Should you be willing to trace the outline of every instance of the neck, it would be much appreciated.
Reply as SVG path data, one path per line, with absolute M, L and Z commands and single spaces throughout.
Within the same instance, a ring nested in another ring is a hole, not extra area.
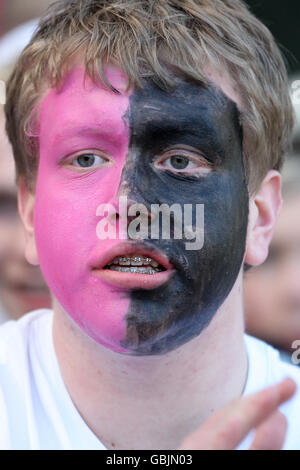
M 237 296 L 225 302 L 213 320 L 200 336 L 174 351 L 161 356 L 141 357 L 124 356 L 113 352 L 97 344 L 84 334 L 63 310 L 54 301 L 54 344 L 64 381 L 74 403 L 86 423 L 107 448 L 124 449 L 176 449 L 187 435 L 197 429 L 210 414 L 241 394 L 245 385 L 247 373 L 247 357 L 243 339 L 244 328 L 241 299 Z

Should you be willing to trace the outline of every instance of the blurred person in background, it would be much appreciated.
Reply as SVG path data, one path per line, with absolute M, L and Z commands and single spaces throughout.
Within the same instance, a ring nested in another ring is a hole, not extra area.
M 0 108 L 0 323 L 12 318 L 16 319 L 32 309 L 36 309 L 44 307 L 50 307 L 51 304 L 49 292 L 44 282 L 39 268 L 31 266 L 26 260 L 24 254 L 24 233 L 18 213 L 17 208 L 17 190 L 15 182 L 15 168 L 11 148 L 4 130 L 4 115 L 2 105 Z
M 245 275 L 245 297 L 246 329 L 248 333 L 264 340 L 282 350 L 282 356 L 291 361 L 292 346 L 293 342 L 300 339 L 300 210 L 300 154 L 297 158 L 292 156 L 286 162 L 283 172 L 283 205 L 271 244 L 268 257 L 264 264 L 258 267 L 250 269 Z
M 24 255 L 24 233 L 19 218 L 17 208 L 17 190 L 15 182 L 15 170 L 11 147 L 6 136 L 4 114 L 2 106 L 0 106 L 0 324 L 12 318 L 16 319 L 32 309 L 46 308 L 51 306 L 50 294 L 45 284 L 39 269 L 28 264 Z M 10 1 L 0 0 L 0 80 L 7 81 L 15 62 L 25 46 L 29 41 L 36 27 L 39 18 L 53 0 L 14 0 Z
M 300 207 L 300 96 L 299 89 L 295 86 L 300 84 L 300 75 L 298 71 L 291 79 L 291 91 L 296 117 L 296 124 L 293 135 L 293 154 L 286 160 L 282 174 L 282 186 L 283 204 L 269 251 L 269 255 L 265 263 L 258 267 L 250 269 L 245 275 L 245 299 L 246 329 L 248 333 L 264 340 L 281 350 L 281 357 L 291 363 L 291 355 L 294 351 L 293 343 L 300 340 Z

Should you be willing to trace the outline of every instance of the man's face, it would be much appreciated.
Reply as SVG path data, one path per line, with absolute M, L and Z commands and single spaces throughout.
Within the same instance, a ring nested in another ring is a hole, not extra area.
M 243 261 L 248 217 L 248 195 L 244 174 L 242 152 L 242 136 L 236 105 L 215 84 L 205 88 L 197 84 L 177 79 L 176 89 L 165 93 L 149 80 L 145 80 L 143 89 L 126 92 L 126 77 L 117 69 L 110 67 L 107 71 L 108 80 L 122 93 L 114 93 L 101 84 L 94 85 L 88 78 L 83 86 L 83 68 L 72 69 L 59 92 L 52 89 L 43 100 L 40 111 L 40 159 L 35 202 L 35 236 L 41 268 L 52 292 L 61 306 L 89 336 L 99 343 L 115 351 L 139 355 L 163 354 L 185 343 L 197 335 L 206 327 L 233 287 Z M 96 209 L 102 204 L 118 205 L 118 197 L 126 195 L 130 204 L 141 203 L 150 211 L 151 204 L 192 205 L 194 220 L 197 204 L 204 205 L 204 246 L 197 250 L 187 250 L 185 239 L 164 238 L 141 240 L 99 239 L 97 228 L 100 218 Z
M 15 171 L 12 151 L 5 133 L 5 124 L 3 111 L 1 108 L 0 113 L 0 301 L 8 315 L 16 318 L 31 310 L 43 307 L 50 307 L 50 296 L 39 269 L 28 264 L 24 256 L 24 231 L 18 214 L 17 205 L 17 188 L 14 180 L 15 176 Z

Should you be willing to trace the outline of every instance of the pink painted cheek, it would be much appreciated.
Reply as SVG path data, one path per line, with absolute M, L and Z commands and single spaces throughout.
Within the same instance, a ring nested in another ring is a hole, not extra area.
M 91 254 L 106 252 L 110 248 L 119 243 L 119 240 L 99 240 L 95 231 L 100 218 L 95 215 L 99 204 L 114 202 L 117 194 L 128 149 L 129 133 L 127 129 L 122 145 L 123 151 L 117 156 L 115 165 L 82 177 L 57 165 L 54 157 L 56 149 L 51 146 L 51 137 L 48 130 L 54 128 L 58 118 L 57 109 L 70 109 L 64 97 L 54 95 L 48 99 L 53 101 L 49 107 L 42 111 L 40 130 L 40 160 L 36 192 L 35 212 L 34 217 L 36 242 L 41 269 L 51 291 L 62 307 L 87 334 L 97 342 L 117 352 L 128 352 L 120 345 L 126 334 L 126 315 L 129 310 L 130 299 L 129 294 L 121 290 L 117 290 L 92 274 L 89 265 Z M 120 107 L 107 106 L 107 115 L 114 108 L 122 117 L 111 116 L 114 121 L 118 120 L 123 123 L 123 116 L 126 110 Z M 81 113 L 81 121 L 87 122 L 96 112 Z M 106 102 L 101 95 L 99 116 Z M 128 107 L 128 98 L 125 105 Z M 74 100 L 71 105 L 75 106 Z M 94 98 L 93 103 L 97 102 Z
M 52 192 L 48 191 L 41 177 L 40 183 L 37 188 L 37 194 L 35 210 L 35 235 L 40 264 L 48 286 L 63 308 L 86 333 L 99 343 L 116 351 L 125 351 L 120 345 L 120 341 L 124 338 L 126 329 L 125 316 L 128 311 L 130 301 L 129 296 L 125 297 L 124 292 L 117 292 L 98 278 L 92 275 L 88 267 L 88 262 L 92 252 L 99 251 L 99 253 L 105 251 L 119 241 L 111 240 L 98 241 L 96 234 L 96 226 L 99 218 L 95 217 L 96 204 L 89 209 L 64 196 L 61 190 L 52 186 Z

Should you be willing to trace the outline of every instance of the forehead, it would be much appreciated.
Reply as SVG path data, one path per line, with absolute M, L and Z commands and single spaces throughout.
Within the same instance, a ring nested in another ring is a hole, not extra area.
M 40 107 L 40 129 L 41 135 L 46 134 L 48 140 L 53 135 L 57 136 L 64 135 L 75 128 L 73 127 L 78 127 L 78 131 L 83 130 L 96 131 L 100 125 L 103 130 L 107 129 L 120 127 L 120 117 L 125 113 L 128 106 L 128 98 L 129 94 L 125 92 L 126 84 L 126 79 L 124 73 L 115 67 L 111 67 L 105 72 L 110 83 L 115 87 L 120 90 L 120 95 L 109 90 L 100 80 L 96 84 L 87 76 L 85 76 L 84 68 L 80 67 L 76 67 L 68 73 L 62 85 L 59 89 L 51 88 L 42 101 Z M 48 132 L 51 127 L 51 133 Z
M 99 80 L 96 84 L 84 73 L 84 67 L 75 67 L 68 74 L 59 90 L 51 89 L 42 101 L 40 108 L 40 124 L 48 126 L 51 120 L 52 134 L 66 133 L 68 129 L 78 125 L 95 130 L 101 126 L 102 130 L 111 129 L 123 131 L 126 124 L 124 117 L 129 117 L 127 112 L 130 107 L 132 96 L 137 94 L 133 89 L 127 91 L 127 76 L 117 67 L 109 65 L 106 69 L 107 80 L 120 92 L 116 93 L 106 88 L 108 87 Z M 138 93 L 139 99 L 135 101 L 135 105 L 140 104 L 142 111 L 138 119 L 142 120 L 145 116 L 151 120 L 159 112 L 164 121 L 178 120 L 182 117 L 192 117 L 195 112 L 196 105 L 203 106 L 203 110 L 209 114 L 207 99 L 203 92 L 203 87 L 194 85 L 190 83 L 181 81 L 175 92 L 169 93 L 164 92 L 149 82 L 145 92 Z M 220 95 L 224 96 L 239 107 L 241 106 L 240 99 L 228 77 L 216 71 L 207 69 L 207 75 L 210 83 Z M 218 117 L 220 117 L 220 103 L 215 102 L 214 106 L 218 111 Z

